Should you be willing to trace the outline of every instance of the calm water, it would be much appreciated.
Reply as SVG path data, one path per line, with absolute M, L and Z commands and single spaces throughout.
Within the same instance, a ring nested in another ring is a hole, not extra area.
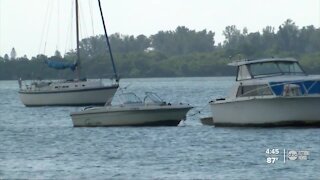
M 80 110 L 82 108 L 68 107 L 53 107 L 27 108 L 22 105 L 17 95 L 18 85 L 16 81 L 0 81 L 0 179 L 15 178 L 50 179 L 78 179 L 82 178 L 99 179 L 252 179 L 318 179 L 320 175 L 320 129 L 314 128 L 218 128 L 201 125 L 199 117 L 210 115 L 209 108 L 204 108 L 201 114 L 191 116 L 195 111 L 189 112 L 189 116 L 183 125 L 178 127 L 138 128 L 125 127 L 121 128 L 73 128 L 68 112 Z M 154 91 L 168 101 L 173 102 L 185 102 L 200 108 L 206 105 L 211 99 L 225 96 L 234 79 L 226 76 L 220 78 L 174 78 L 152 79 L 136 79 L 122 80 L 120 85 L 125 86 L 129 85 L 127 90 L 135 92 L 139 94 L 145 91 Z M 283 149 L 300 150 L 306 150 L 310 152 L 309 160 L 291 161 L 283 162 Z M 275 164 L 266 164 L 266 148 L 280 148 L 280 154 Z

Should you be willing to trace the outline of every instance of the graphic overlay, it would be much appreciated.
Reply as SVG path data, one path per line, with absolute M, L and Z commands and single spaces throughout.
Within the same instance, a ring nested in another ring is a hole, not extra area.
M 268 164 L 272 164 L 276 163 L 279 159 L 280 155 L 280 151 L 279 149 L 275 149 L 271 148 L 273 149 L 268 149 L 265 151 L 266 155 L 267 156 L 266 161 Z
M 269 148 L 265 150 L 266 158 L 266 163 L 269 164 L 274 164 L 280 162 L 286 163 L 289 161 L 302 161 L 309 160 L 310 158 L 310 151 L 304 150 L 295 150 L 289 149 L 291 150 L 285 149 Z
M 288 150 L 288 155 L 287 153 L 288 160 L 294 161 L 297 160 L 309 160 L 310 152 L 308 151 L 300 151 L 292 150 Z

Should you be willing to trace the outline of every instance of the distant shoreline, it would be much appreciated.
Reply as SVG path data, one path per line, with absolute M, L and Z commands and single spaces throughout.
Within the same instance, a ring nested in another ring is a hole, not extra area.
M 186 78 L 188 79 L 195 78 L 193 79 L 208 78 L 234 78 L 237 76 L 183 76 L 185 77 L 180 76 L 178 77 L 130 77 L 120 78 L 120 82 L 121 80 L 132 79 L 138 79 L 136 80 L 143 79 L 182 79 Z M 99 79 L 106 80 L 111 80 L 107 78 L 88 78 L 86 79 L 95 80 L 101 80 Z M 19 79 L 0 79 L 0 81 L 16 81 Z M 51 80 L 54 81 L 65 80 L 63 79 L 42 79 L 41 81 Z M 23 79 L 21 80 L 28 81 L 35 81 L 40 79 Z

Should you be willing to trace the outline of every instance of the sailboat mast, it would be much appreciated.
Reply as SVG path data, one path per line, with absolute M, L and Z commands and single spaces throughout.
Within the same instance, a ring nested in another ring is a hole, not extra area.
M 114 72 L 114 75 L 117 83 L 119 80 L 119 79 L 115 65 L 112 52 L 111 47 L 108 36 L 106 28 L 103 14 L 101 6 L 101 4 L 100 0 L 98 0 L 100 12 L 102 21 L 105 34 L 106 39 L 109 52 L 113 68 Z
M 76 60 L 77 66 L 77 73 L 78 79 L 80 79 L 81 73 L 80 74 L 81 66 L 80 59 L 79 42 L 80 44 L 79 39 L 79 9 L 78 0 L 75 0 L 76 18 L 76 36 L 77 52 L 77 62 Z

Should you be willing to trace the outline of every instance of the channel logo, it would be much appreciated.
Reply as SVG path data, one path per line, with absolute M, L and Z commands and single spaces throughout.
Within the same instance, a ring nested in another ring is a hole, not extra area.
M 308 151 L 300 151 L 292 150 L 288 150 L 287 155 L 287 159 L 292 161 L 299 160 L 308 160 L 310 155 L 310 152 Z

